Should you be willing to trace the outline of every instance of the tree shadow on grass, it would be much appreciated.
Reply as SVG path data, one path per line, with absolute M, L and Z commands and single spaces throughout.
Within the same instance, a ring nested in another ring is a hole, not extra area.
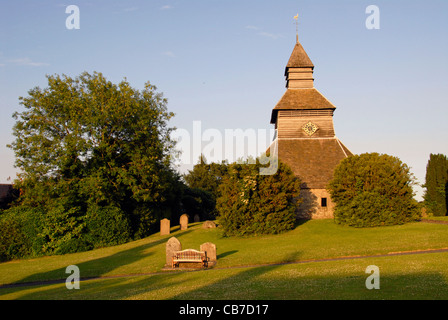
M 381 276 L 381 282 L 380 289 L 367 289 L 365 283 L 367 276 L 361 272 L 343 276 L 325 274 L 321 275 L 289 276 L 292 266 L 282 268 L 278 265 L 246 268 L 240 270 L 231 270 L 231 276 L 227 275 L 225 270 L 213 270 L 224 274 L 211 273 L 207 271 L 179 272 L 166 274 L 162 273 L 143 277 L 129 279 L 123 278 L 83 282 L 79 290 L 68 290 L 61 284 L 56 287 L 52 286 L 24 294 L 18 299 L 35 300 L 59 299 L 64 300 L 113 300 L 134 299 L 157 300 L 264 300 L 415 300 L 448 300 L 448 287 L 445 277 L 438 273 L 418 274 L 402 274 Z M 163 304 L 158 311 L 163 310 Z M 221 278 L 215 281 L 215 277 Z
M 301 276 L 296 273 L 294 277 L 290 277 L 292 266 L 280 268 L 280 264 L 248 268 L 243 271 L 200 288 L 178 294 L 172 299 L 185 300 L 448 300 L 448 285 L 446 279 L 440 273 L 416 274 L 402 274 L 381 276 L 380 289 L 367 289 L 365 284 L 368 276 L 360 272 L 360 275 L 345 275 L 337 276 L 328 274 Z
M 204 300 L 208 299 L 213 300 L 234 300 L 257 299 L 256 291 L 262 291 L 267 282 L 258 279 L 262 278 L 264 274 L 271 272 L 278 268 L 284 264 L 271 264 L 273 265 L 232 268 L 226 270 L 233 270 L 238 269 L 243 271 L 217 281 L 215 281 L 199 288 L 174 296 L 172 299 L 177 300 Z M 297 261 L 299 258 L 299 252 L 294 252 L 288 257 L 287 261 Z M 214 270 L 225 272 L 226 268 L 219 270 Z M 204 278 L 210 275 L 204 272 Z M 251 264 L 249 260 L 247 264 Z M 255 293 L 255 297 L 251 296 Z
M 31 290 L 18 295 L 16 299 L 25 300 L 118 300 L 131 299 L 136 296 L 148 294 L 144 299 L 149 299 L 156 300 L 160 299 L 156 292 L 161 292 L 169 293 L 170 287 L 181 288 L 186 279 L 180 279 L 185 272 L 169 272 L 167 273 L 161 272 L 153 274 L 138 276 L 121 276 L 81 281 L 79 289 L 68 290 L 65 285 L 61 283 L 54 285 L 47 285 L 36 287 L 36 290 Z M 12 291 L 12 289 L 4 289 L 4 295 L 11 293 L 15 294 L 19 291 Z M 25 288 L 30 289 L 30 287 Z
M 210 270 L 194 271 L 161 272 L 140 277 L 128 277 L 106 278 L 97 280 L 81 281 L 79 290 L 69 290 L 65 288 L 65 285 L 59 284 L 55 286 L 51 285 L 47 285 L 39 288 L 35 291 L 25 293 L 18 299 L 33 300 L 60 299 L 87 300 L 112 300 L 129 299 L 134 297 L 148 299 L 190 299 L 193 297 L 199 299 L 221 299 L 223 293 L 227 292 L 226 288 L 230 288 L 258 277 L 279 267 L 280 265 L 246 268 L 238 268 L 238 273 L 232 276 L 226 277 L 216 282 L 211 276 Z M 295 254 L 289 259 L 297 259 L 297 255 Z M 10 290 L 6 289 L 5 294 L 10 293 Z M 197 288 L 198 286 L 201 288 L 190 290 L 189 288 Z M 229 250 L 228 254 L 234 253 Z M 22 290 L 29 289 L 28 286 Z
M 368 290 L 365 284 L 368 276 L 365 272 L 365 266 L 356 261 L 349 262 L 323 262 L 316 265 L 291 263 L 261 266 L 215 269 L 200 271 L 159 273 L 141 277 L 94 280 L 81 282 L 81 290 L 67 290 L 64 285 L 42 287 L 35 291 L 25 293 L 20 299 L 64 299 L 87 300 L 151 299 L 196 300 L 410 300 L 448 300 L 448 285 L 444 274 L 436 271 L 426 272 L 387 274 L 380 274 L 380 289 Z M 298 260 L 298 252 L 289 257 L 289 260 Z M 309 271 L 316 268 L 322 272 Z M 347 272 L 347 267 L 354 271 Z M 366 265 L 372 262 L 366 260 Z
M 82 262 L 78 262 L 75 253 L 74 261 L 68 265 L 76 265 L 80 271 L 81 282 L 84 280 L 100 277 L 108 274 L 114 270 L 118 269 L 123 266 L 131 264 L 155 254 L 155 252 L 147 252 L 147 250 L 167 242 L 173 236 L 179 238 L 193 231 L 190 229 L 184 231 L 174 232 L 155 241 L 143 244 L 133 248 L 125 250 L 103 257 Z M 66 274 L 66 270 L 66 266 L 28 276 L 14 283 L 10 284 L 1 285 L 0 289 L 10 287 L 21 287 L 25 288 L 31 285 L 42 285 L 56 283 L 65 283 L 65 281 L 70 274 Z M 159 269 L 165 264 L 165 251 L 163 248 L 163 254 L 160 254 L 160 264 Z M 144 272 L 153 272 L 157 270 L 144 270 Z

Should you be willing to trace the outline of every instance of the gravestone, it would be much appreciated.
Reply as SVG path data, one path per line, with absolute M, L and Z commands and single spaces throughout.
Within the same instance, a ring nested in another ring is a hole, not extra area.
M 200 222 L 200 216 L 197 214 L 195 214 L 194 217 L 194 222 Z
M 202 228 L 206 229 L 211 228 L 216 228 L 216 224 L 212 221 L 207 220 L 207 221 L 204 222 Z
M 160 235 L 166 235 L 170 234 L 170 220 L 169 220 L 165 218 L 160 221 Z
M 422 217 L 425 218 L 428 216 L 427 213 L 427 211 L 425 207 L 422 207 L 421 210 Z
M 172 265 L 172 258 L 174 254 L 175 251 L 180 251 L 182 250 L 182 246 L 179 240 L 175 237 L 172 237 L 167 241 L 166 246 L 166 267 L 171 267 Z
M 187 214 L 183 214 L 180 218 L 180 230 L 186 230 L 188 227 L 188 216 Z
M 210 242 L 206 242 L 208 243 L 201 244 L 200 247 L 200 251 L 202 251 L 206 252 L 207 259 L 208 261 L 208 266 L 214 266 L 217 262 L 217 256 L 216 249 L 216 245 Z

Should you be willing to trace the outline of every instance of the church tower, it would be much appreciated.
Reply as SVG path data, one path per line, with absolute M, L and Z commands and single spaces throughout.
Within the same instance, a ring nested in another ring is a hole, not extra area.
M 273 142 L 270 147 L 271 152 L 276 149 L 279 159 L 290 166 L 293 171 L 302 181 L 301 190 L 301 195 L 304 200 L 299 209 L 298 217 L 315 219 L 324 218 L 332 218 L 334 205 L 326 188 L 333 175 L 334 170 L 341 160 L 352 154 L 335 135 L 333 121 L 333 115 L 336 107 L 319 92 L 314 86 L 314 80 L 313 76 L 314 66 L 297 37 L 296 42 L 290 58 L 285 69 L 286 86 L 287 90 L 272 111 L 271 124 L 275 125 L 276 133 Z

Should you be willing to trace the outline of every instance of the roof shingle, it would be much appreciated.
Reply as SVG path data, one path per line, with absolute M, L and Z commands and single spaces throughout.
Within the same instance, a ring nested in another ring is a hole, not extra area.
M 341 160 L 353 154 L 336 138 L 330 139 L 278 139 L 278 156 L 280 160 L 290 166 L 295 175 L 301 179 L 303 188 L 318 189 L 325 189 L 333 176 L 334 170 Z
M 300 42 L 296 42 L 295 46 L 288 62 L 286 68 L 292 68 L 309 67 L 314 68 L 314 66 L 312 62 L 305 51 Z
M 288 89 L 274 108 L 272 112 L 271 119 L 271 123 L 275 124 L 276 119 L 278 110 L 300 110 L 323 109 L 331 109 L 335 110 L 336 108 L 333 104 L 322 95 L 317 89 L 313 88 L 306 88 L 302 89 Z

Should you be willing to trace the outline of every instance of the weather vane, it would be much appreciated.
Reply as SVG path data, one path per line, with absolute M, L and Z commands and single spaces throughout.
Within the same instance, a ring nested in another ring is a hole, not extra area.
M 294 18 L 296 26 L 296 40 L 298 43 L 298 12 L 296 16 L 294 16 Z

